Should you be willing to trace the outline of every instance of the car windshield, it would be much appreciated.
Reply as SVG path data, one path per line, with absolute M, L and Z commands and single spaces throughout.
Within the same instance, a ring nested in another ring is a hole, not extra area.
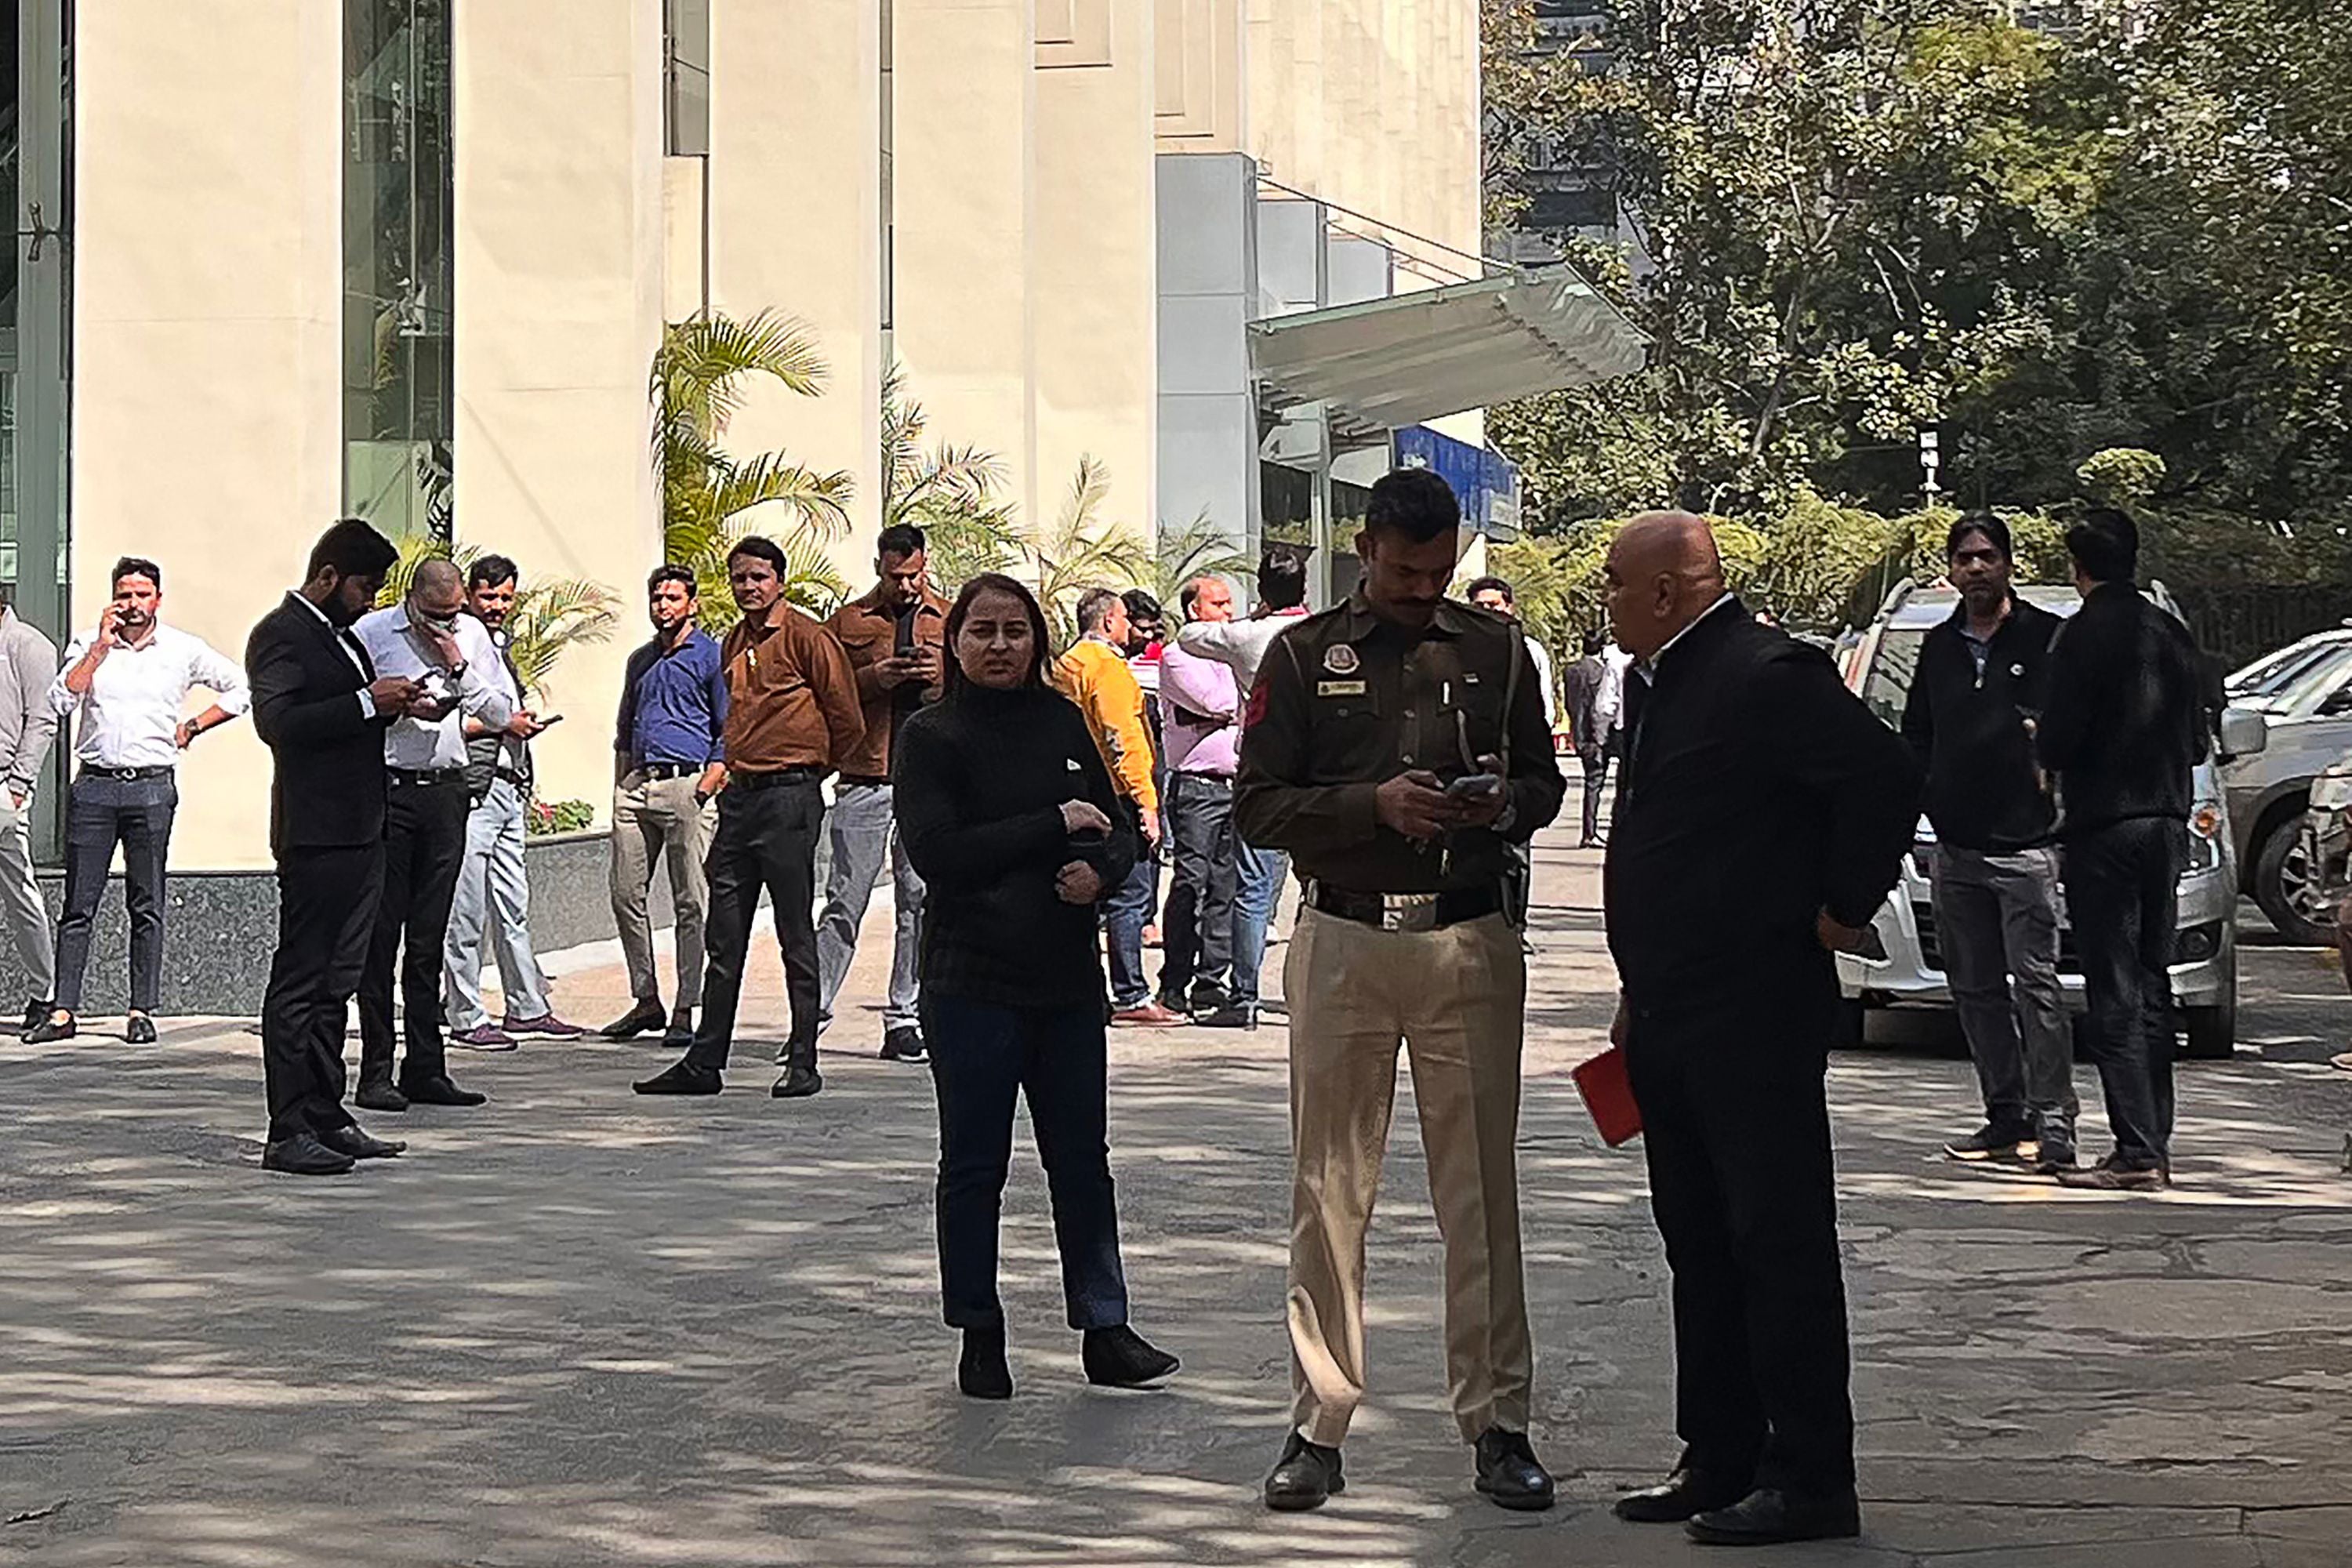
M 1899 730 L 1927 627 L 1888 627 L 1882 632 L 1864 684 L 1862 697 L 1873 712 L 1890 728 Z
M 2227 684 L 2228 694 L 2233 698 L 2260 700 L 2275 698 L 2324 665 L 2331 664 L 2346 651 L 2346 644 L 2331 642 L 2284 648 L 2237 672 Z
M 2329 644 L 2317 650 L 2319 657 L 2298 668 L 2288 680 L 2281 683 L 2274 690 L 2258 695 L 2246 693 L 2240 699 L 2260 700 L 2266 708 L 2284 713 L 2292 713 L 2326 695 L 2341 681 L 2347 662 L 2352 662 L 2352 645 Z

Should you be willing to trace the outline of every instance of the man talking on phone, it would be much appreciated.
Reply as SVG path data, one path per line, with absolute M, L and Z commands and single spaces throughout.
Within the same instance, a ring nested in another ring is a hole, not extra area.
M 1286 963 L 1295 1171 L 1287 1316 L 1293 1359 L 1291 1428 L 1264 1491 L 1271 1509 L 1313 1509 L 1344 1488 L 1339 1449 L 1365 1388 L 1364 1246 L 1389 1130 L 1401 1040 L 1411 1061 L 1433 1201 L 1444 1239 L 1448 1388 L 1459 1433 L 1475 1449 L 1475 1489 L 1507 1510 L 1549 1508 L 1555 1487 L 1528 1442 L 1532 1358 L 1522 1277 L 1516 1164 L 1526 958 L 1505 906 L 1506 845 L 1523 842 L 1555 816 L 1565 793 L 1526 640 L 1510 622 L 1444 597 L 1460 553 L 1460 505 L 1440 476 L 1419 468 L 1393 471 L 1374 485 L 1358 543 L 1361 584 L 1342 605 L 1299 620 L 1270 644 L 1247 705 L 1233 809 L 1242 840 L 1290 853 L 1307 888 Z
M 470 716 L 462 721 L 467 744 L 466 781 L 470 805 L 464 856 L 453 898 L 445 950 L 445 1001 L 450 1044 L 491 1052 L 515 1049 L 518 1034 L 576 1039 L 588 1031 L 554 1016 L 546 978 L 537 963 L 529 931 L 529 888 L 525 869 L 525 816 L 533 795 L 531 740 L 562 716 L 541 714 L 525 706 L 526 694 L 507 625 L 517 600 L 520 569 L 508 556 L 488 554 L 476 558 L 467 570 L 467 607 L 487 630 L 498 660 L 482 670 L 486 681 L 512 710 L 503 724 Z M 503 1027 L 490 1021 L 480 994 L 485 938 L 492 940 L 504 1002 Z

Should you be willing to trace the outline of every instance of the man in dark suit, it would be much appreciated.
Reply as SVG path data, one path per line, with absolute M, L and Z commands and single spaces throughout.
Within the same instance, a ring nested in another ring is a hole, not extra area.
M 394 545 L 363 521 L 346 518 L 325 532 L 311 554 L 307 581 L 255 626 L 246 654 L 256 731 L 275 754 L 270 836 L 280 883 L 279 932 L 261 1016 L 269 1120 L 264 1168 L 305 1175 L 349 1172 L 356 1160 L 393 1156 L 405 1146 L 366 1135 L 342 1108 L 344 1024 L 369 941 L 383 877 L 386 789 L 383 731 L 394 719 L 429 700 L 416 680 L 380 677 L 348 628 L 372 604 L 396 556 Z
M 1607 926 L 1622 987 L 1612 1038 L 1622 1047 L 1645 1133 L 1653 1205 L 1672 1273 L 1680 1462 L 1664 1485 L 1621 1499 L 1618 1516 L 1637 1522 L 1685 1522 L 1694 1538 L 1716 1544 L 1752 1544 L 1858 1534 L 1847 1339 L 1824 1078 L 1838 996 L 1832 952 L 1858 949 L 1912 839 L 1922 781 L 1906 746 L 1843 687 L 1824 655 L 1755 621 L 1726 586 L 1714 540 L 1704 520 L 1679 512 L 1638 517 L 1614 540 L 1607 568 L 1611 619 L 1636 665 L 1626 676 L 1627 755 L 1604 873 Z
M 1562 677 L 1560 698 L 1572 744 L 1582 769 L 1581 826 L 1580 848 L 1591 848 L 1600 843 L 1599 811 L 1609 766 L 1610 725 L 1601 705 L 1609 672 L 1602 655 L 1605 643 L 1599 635 L 1587 633 L 1581 641 L 1582 657 Z

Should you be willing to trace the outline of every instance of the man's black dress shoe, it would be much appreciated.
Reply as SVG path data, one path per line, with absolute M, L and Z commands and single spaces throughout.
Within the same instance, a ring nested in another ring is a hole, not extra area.
M 354 1124 L 347 1124 L 324 1130 L 315 1134 L 317 1141 L 330 1149 L 355 1161 L 394 1157 L 405 1151 L 407 1144 L 402 1141 L 387 1141 L 374 1138 Z
M 1331 1496 L 1343 1492 L 1346 1487 L 1339 1448 L 1310 1443 L 1295 1430 L 1289 1435 L 1277 1463 L 1265 1481 L 1264 1493 L 1267 1508 L 1278 1511 L 1303 1511 L 1319 1507 Z
M 999 1325 L 992 1328 L 968 1327 L 963 1331 L 961 1352 L 958 1368 L 958 1385 L 964 1396 L 979 1400 L 998 1401 L 1010 1400 L 1014 1391 L 1006 1354 L 1004 1330 Z
M 599 1033 L 608 1039 L 625 1039 L 651 1029 L 661 1027 L 665 1023 L 667 1016 L 657 1000 L 637 1002 L 622 1017 L 604 1026 Z
M 823 1087 L 823 1078 L 813 1066 L 794 1065 L 788 1068 L 771 1089 L 772 1098 L 782 1099 L 806 1098 L 819 1093 Z
M 156 1028 L 151 1017 L 144 1014 L 133 1013 L 128 1016 L 124 1037 L 127 1043 L 134 1045 L 154 1044 L 158 1037 Z
M 911 1064 L 924 1064 L 928 1059 L 927 1049 L 919 1028 L 912 1026 L 901 1025 L 887 1029 L 879 1055 L 881 1059 Z
M 721 1091 L 722 1080 L 720 1073 L 681 1060 L 650 1079 L 638 1081 L 632 1087 L 639 1095 L 666 1096 L 714 1095 Z
M 1175 1373 L 1181 1364 L 1178 1358 L 1156 1348 L 1125 1324 L 1085 1331 L 1082 1341 L 1082 1362 L 1088 1382 L 1100 1386 L 1134 1389 L 1146 1387 Z
M 1535 1457 L 1526 1434 L 1491 1426 L 1477 1438 L 1475 1447 L 1475 1489 L 1503 1509 L 1519 1511 L 1539 1511 L 1554 1506 L 1555 1482 Z
M 1663 1485 L 1626 1494 L 1618 1500 L 1612 1510 L 1619 1520 L 1637 1523 L 1681 1523 L 1703 1512 L 1731 1507 L 1746 1496 L 1752 1483 L 1743 1475 L 1739 1479 L 1727 1479 L 1685 1463 L 1676 1468 Z
M 445 1074 L 404 1081 L 400 1089 L 410 1104 L 467 1108 L 484 1105 L 489 1097 L 483 1093 L 463 1089 Z
M 71 1014 L 54 1010 L 23 1036 L 24 1043 L 34 1045 L 51 1043 L 75 1037 L 77 1031 L 76 1021 Z
M 1852 1538 L 1861 1533 L 1859 1500 L 1852 1489 L 1825 1493 L 1800 1493 L 1761 1487 L 1734 1505 L 1698 1514 L 1686 1523 L 1685 1531 L 1694 1541 L 1717 1545 L 1764 1545 L 1807 1541 Z
M 330 1147 L 312 1135 L 305 1133 L 267 1143 L 262 1157 L 263 1169 L 283 1173 L 310 1175 L 338 1174 L 352 1171 L 356 1161 L 350 1155 Z
M 55 1009 L 54 1000 L 28 1000 L 20 1030 L 20 1034 L 28 1034 L 41 1025 Z
M 385 1113 L 400 1113 L 409 1110 L 410 1100 L 388 1080 L 370 1080 L 362 1082 L 353 1096 L 353 1104 L 360 1108 Z

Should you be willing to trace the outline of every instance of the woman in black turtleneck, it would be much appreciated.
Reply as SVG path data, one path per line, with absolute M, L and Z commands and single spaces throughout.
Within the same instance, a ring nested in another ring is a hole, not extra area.
M 1083 1331 L 1082 1361 L 1090 1382 L 1132 1388 L 1169 1375 L 1179 1364 L 1127 1327 L 1128 1306 L 1108 1156 L 1106 1015 L 1095 906 L 1132 868 L 1137 844 L 1081 713 L 1045 682 L 1048 632 L 1036 601 L 1022 584 L 992 573 L 965 586 L 946 622 L 946 696 L 908 719 L 893 748 L 896 824 L 925 887 L 921 976 L 923 1023 L 939 1101 L 941 1138 L 936 1218 L 947 1322 L 964 1334 L 958 1384 L 972 1398 L 1011 1397 L 1003 1315 L 996 1287 L 1000 1205 L 1009 1165 L 1016 1096 L 1025 1093 L 1051 1195 L 1070 1325 Z

